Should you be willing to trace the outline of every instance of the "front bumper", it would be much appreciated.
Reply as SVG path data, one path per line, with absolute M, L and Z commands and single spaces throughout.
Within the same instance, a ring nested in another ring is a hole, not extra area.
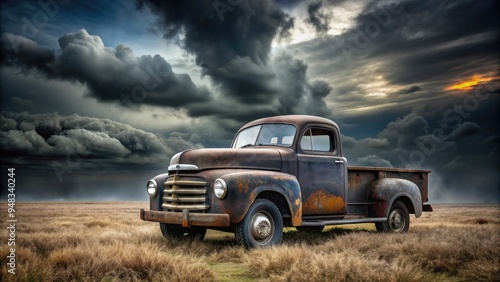
M 422 211 L 423 210 L 425 212 L 432 212 L 433 210 L 432 206 L 429 204 L 424 204 L 423 207 Z
M 185 209 L 181 212 L 153 211 L 146 211 L 142 208 L 140 211 L 140 218 L 145 221 L 159 222 L 163 223 L 183 225 L 181 226 L 186 227 L 193 226 L 216 227 L 228 227 L 230 224 L 230 216 L 227 214 L 194 213 L 189 213 L 189 210 Z

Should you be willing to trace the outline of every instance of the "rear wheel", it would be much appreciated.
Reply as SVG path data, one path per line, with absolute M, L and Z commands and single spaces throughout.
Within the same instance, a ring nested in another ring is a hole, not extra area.
M 275 245 L 280 243 L 282 239 L 283 229 L 283 224 L 281 214 L 276 206 L 270 201 L 266 199 L 257 199 L 251 206 L 242 222 L 236 226 L 235 235 L 237 241 L 244 246 L 248 248 L 260 248 Z
M 195 227 L 185 228 L 179 225 L 175 225 L 163 223 L 160 223 L 160 229 L 164 237 L 168 239 L 175 239 L 179 240 L 184 239 L 193 239 L 197 240 L 202 241 L 206 233 L 207 228 L 201 227 Z
M 408 232 L 409 228 L 410 221 L 408 209 L 404 203 L 400 201 L 395 201 L 391 208 L 386 222 L 376 223 L 376 228 L 378 232 L 384 232 L 403 233 Z

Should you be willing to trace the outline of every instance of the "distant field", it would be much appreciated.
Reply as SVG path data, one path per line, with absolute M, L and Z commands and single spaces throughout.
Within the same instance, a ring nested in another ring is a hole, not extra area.
M 500 206 L 461 206 L 437 205 L 432 213 L 426 213 L 419 219 L 411 218 L 410 233 L 401 235 L 377 234 L 373 224 L 337 226 L 329 229 L 318 235 L 301 235 L 292 228 L 286 229 L 283 245 L 268 249 L 248 251 L 236 244 L 231 233 L 209 232 L 203 242 L 187 241 L 183 242 L 169 241 L 163 238 L 157 224 L 139 220 L 139 209 L 148 207 L 147 202 L 99 202 L 95 203 L 17 203 L 16 253 L 17 257 L 16 275 L 8 274 L 7 259 L 10 251 L 5 239 L 9 234 L 6 227 L 6 204 L 0 205 L 2 220 L 0 247 L 1 272 L 0 281 L 232 281 L 500 281 Z

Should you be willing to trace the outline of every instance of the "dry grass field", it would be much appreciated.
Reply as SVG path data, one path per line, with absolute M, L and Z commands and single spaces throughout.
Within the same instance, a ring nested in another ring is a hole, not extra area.
M 1 266 L 0 281 L 274 281 L 500 281 L 500 206 L 434 206 L 434 213 L 425 213 L 419 220 L 413 217 L 409 233 L 400 235 L 377 234 L 373 224 L 330 227 L 321 234 L 309 235 L 296 232 L 294 228 L 286 228 L 282 246 L 259 250 L 247 250 L 235 244 L 233 234 L 210 231 L 203 242 L 189 241 L 180 242 L 164 240 L 157 224 L 139 220 L 139 209 L 149 206 L 146 202 L 100 202 L 96 203 L 17 203 L 16 253 L 17 257 L 16 275 L 8 273 L 6 256 L 10 253 L 6 241 L 8 235 L 6 219 L 2 219 L 0 255 Z M 2 217 L 6 217 L 6 204 L 1 204 Z

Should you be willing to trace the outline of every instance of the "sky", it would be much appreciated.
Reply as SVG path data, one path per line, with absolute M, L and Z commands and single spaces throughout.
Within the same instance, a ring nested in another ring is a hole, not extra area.
M 500 145 L 499 110 L 500 92 L 499 49 L 499 1 L 365 0 L 274 1 L 268 0 L 158 1 L 79 1 L 73 0 L 1 1 L 0 62 L 0 138 L 2 183 L 6 184 L 7 168 L 16 168 L 16 196 L 18 200 L 146 200 L 145 183 L 154 176 L 165 171 L 172 156 L 182 150 L 207 147 L 229 147 L 234 133 L 244 124 L 257 118 L 287 114 L 307 114 L 329 118 L 340 124 L 344 153 L 350 165 L 417 168 L 430 169 L 429 198 L 434 203 L 500 203 L 499 150 Z M 3 187 L 1 198 L 7 198 Z

